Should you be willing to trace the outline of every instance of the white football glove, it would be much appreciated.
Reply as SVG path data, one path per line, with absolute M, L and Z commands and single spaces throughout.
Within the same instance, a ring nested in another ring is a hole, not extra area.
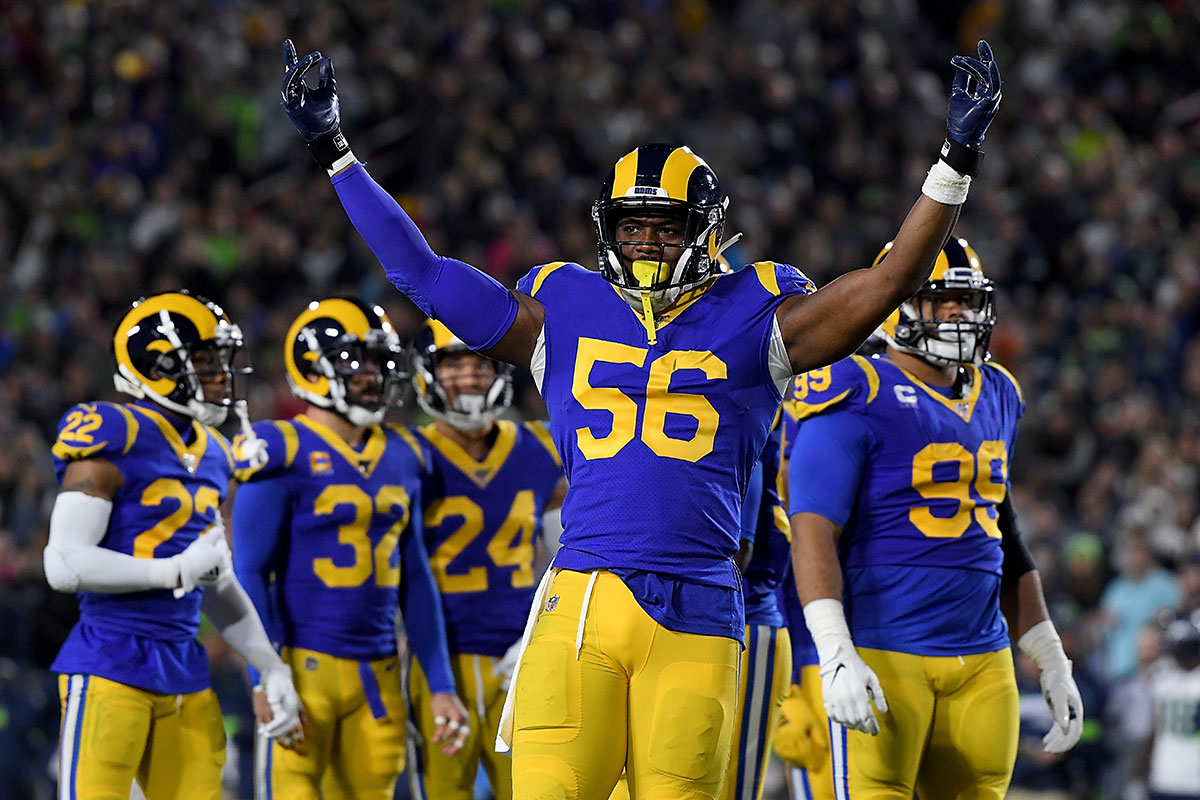
M 879 711 L 887 712 L 888 708 L 885 697 L 877 677 L 861 658 L 854 647 L 845 619 L 842 602 L 831 598 L 821 598 L 804 605 L 804 616 L 818 653 L 824 707 L 830 720 L 846 727 L 873 735 L 878 735 L 879 725 L 871 707 L 872 700 Z
M 179 598 L 192 591 L 199 585 L 213 585 L 222 577 L 224 568 L 232 569 L 232 562 L 228 544 L 225 539 L 223 523 L 218 515 L 218 521 L 189 545 L 185 550 L 171 558 L 179 570 L 179 586 L 174 591 L 174 597 Z
M 876 675 L 857 653 L 851 641 L 836 643 L 832 649 L 818 647 L 824 706 L 829 719 L 848 728 L 874 735 L 879 734 L 879 725 L 871 707 L 872 700 L 880 712 L 888 712 L 886 700 Z
M 266 441 L 256 435 L 249 420 L 246 400 L 237 400 L 234 405 L 235 414 L 238 418 L 241 430 L 240 434 L 235 438 L 234 445 L 235 458 L 251 470 L 256 470 L 266 464 L 268 460 L 268 446 Z
M 274 739 L 280 739 L 284 745 L 291 745 L 293 738 L 302 739 L 302 733 L 295 730 L 300 722 L 301 701 L 294 687 L 291 669 L 281 661 L 261 673 L 261 688 L 265 695 L 273 715 L 271 722 L 259 723 L 257 727 L 258 734 Z
M 1041 690 L 1053 717 L 1054 724 L 1043 739 L 1043 748 L 1048 753 L 1056 754 L 1068 751 L 1078 743 L 1082 732 L 1084 710 L 1082 700 L 1072 674 L 1072 663 L 1066 656 L 1059 637 L 1051 621 L 1045 620 L 1030 628 L 1019 640 L 1018 647 L 1039 666 Z
M 519 657 L 522 643 L 519 638 L 495 664 L 492 669 L 493 675 L 502 676 L 501 687 L 502 691 L 508 692 Z

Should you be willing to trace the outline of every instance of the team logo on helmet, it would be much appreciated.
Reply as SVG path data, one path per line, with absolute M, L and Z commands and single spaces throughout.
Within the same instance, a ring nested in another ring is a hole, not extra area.
M 330 298 L 310 303 L 291 325 L 286 339 L 284 357 L 288 381 L 293 393 L 310 404 L 335 411 L 354 425 L 368 425 L 381 423 L 389 408 L 400 405 L 404 377 L 403 353 L 398 334 L 382 308 L 354 298 Z M 352 386 L 355 376 L 368 376 L 358 387 Z
M 938 255 L 930 278 L 913 297 L 901 304 L 880 327 L 878 333 L 893 347 L 939 365 L 981 363 L 989 357 L 988 345 L 995 322 L 994 285 L 984 274 L 977 254 L 965 239 L 952 237 Z M 957 298 L 963 308 L 959 318 L 939 317 L 940 303 L 949 297 Z M 893 246 L 890 241 L 877 256 L 872 266 L 883 261 Z
M 169 410 L 192 418 L 206 425 L 222 425 L 234 400 L 234 378 L 237 373 L 249 373 L 249 368 L 235 369 L 235 362 L 244 345 L 241 331 L 215 303 L 184 291 L 162 293 L 136 300 L 119 322 L 113 336 L 113 352 L 116 363 L 114 383 L 117 390 L 141 399 L 148 399 Z
M 446 356 L 454 353 L 473 352 L 463 341 L 455 336 L 440 321 L 428 319 L 422 328 L 412 353 L 413 375 L 412 380 L 419 405 L 428 413 L 462 431 L 478 430 L 494 421 L 512 402 L 512 366 L 475 353 L 481 359 L 491 365 L 494 376 L 491 383 L 481 395 L 456 392 L 452 400 L 439 373 L 439 368 Z
M 714 171 L 687 147 L 664 144 L 640 146 L 619 160 L 603 183 L 599 197 L 593 206 L 592 217 L 597 237 L 599 271 L 608 281 L 623 289 L 659 291 L 684 288 L 700 283 L 718 272 L 719 253 L 733 242 L 721 243 L 728 199 L 722 191 Z M 621 240 L 619 221 L 633 215 L 678 217 L 683 229 L 683 242 L 679 245 L 661 245 L 658 261 L 629 261 L 622 256 L 621 246 L 645 243 Z M 681 249 L 678 260 L 671 266 L 667 257 L 669 246 Z

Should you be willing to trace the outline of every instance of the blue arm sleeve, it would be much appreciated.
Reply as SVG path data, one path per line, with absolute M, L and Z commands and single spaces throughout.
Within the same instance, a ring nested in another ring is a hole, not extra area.
M 335 189 L 352 223 L 380 261 L 390 282 L 430 317 L 440 320 L 472 349 L 487 350 L 496 345 L 512 325 L 517 313 L 517 300 L 509 290 L 486 274 L 463 262 L 437 255 L 430 247 L 415 224 L 399 204 L 372 179 L 360 163 L 332 178 Z
M 871 444 L 871 434 L 868 426 L 859 416 L 849 411 L 837 411 L 807 418 L 799 425 L 788 469 L 789 515 L 804 512 L 816 513 L 843 527 L 851 515 Z
M 290 502 L 286 487 L 280 482 L 268 480 L 239 485 L 232 508 L 234 569 L 236 577 L 250 598 L 269 636 L 277 647 L 282 633 L 282 623 L 269 581 L 279 547 L 288 531 Z M 261 676 L 249 663 L 247 667 L 252 686 L 257 685 Z
M 741 511 L 741 540 L 753 542 L 755 538 L 763 491 L 763 463 L 760 459 L 756 464 L 750 475 L 746 494 Z
M 419 508 L 414 502 L 413 519 L 407 533 L 402 555 L 403 571 L 401 601 L 402 612 L 411 650 L 418 660 L 427 678 L 431 692 L 436 693 L 457 691 L 451 671 L 440 596 L 429 567 L 428 557 L 422 538 L 422 527 Z

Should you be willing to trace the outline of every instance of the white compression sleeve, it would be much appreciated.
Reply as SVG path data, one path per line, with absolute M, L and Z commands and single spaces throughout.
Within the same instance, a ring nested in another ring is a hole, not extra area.
M 80 492 L 64 492 L 57 496 L 50 520 L 49 541 L 42 557 L 48 583 L 56 590 L 66 592 L 87 591 L 103 593 L 123 593 L 153 589 L 169 589 L 177 585 L 179 576 L 178 564 L 175 560 L 138 558 L 98 546 L 106 533 L 113 506 L 111 501 Z
M 203 611 L 225 640 L 257 670 L 262 673 L 281 662 L 249 597 L 231 571 L 215 586 L 206 589 L 202 605 Z
M 556 554 L 560 546 L 560 540 L 563 529 L 561 518 L 561 506 L 545 510 L 541 518 L 543 539 L 548 552 L 552 557 Z

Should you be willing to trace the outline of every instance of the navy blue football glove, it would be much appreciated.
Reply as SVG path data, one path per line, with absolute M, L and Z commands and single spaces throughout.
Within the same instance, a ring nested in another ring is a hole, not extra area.
M 950 62 L 957 70 L 950 95 L 947 118 L 947 134 L 951 140 L 975 149 L 981 147 L 987 129 L 997 114 L 1002 95 L 1002 80 L 991 49 L 986 41 L 981 40 L 978 45 L 978 59 L 967 56 L 955 56 Z
M 340 105 L 332 61 L 318 51 L 314 51 L 299 59 L 292 41 L 288 38 L 283 45 L 285 72 L 281 87 L 282 105 L 289 118 L 305 140 L 317 162 L 331 172 L 347 165 L 340 162 L 351 156 L 349 163 L 354 163 L 349 147 L 340 131 Z M 305 82 L 306 75 L 315 65 L 318 78 L 315 88 Z

